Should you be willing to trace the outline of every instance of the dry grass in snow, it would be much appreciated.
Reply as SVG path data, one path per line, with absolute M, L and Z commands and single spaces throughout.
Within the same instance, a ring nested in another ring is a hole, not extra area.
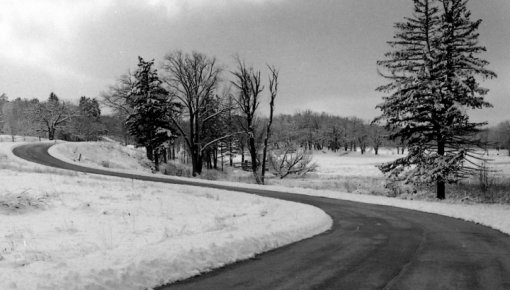
M 193 187 L 161 184 L 76 173 L 34 165 L 14 157 L 10 151 L 13 143 L 0 143 L 0 215 L 0 289 L 143 289 L 192 276 L 205 271 L 323 232 L 331 226 L 331 219 L 323 211 L 310 206 L 271 199 L 240 193 Z
M 0 135 L 0 142 L 27 142 L 42 141 L 47 140 L 46 138 L 42 138 L 30 136 L 24 136 L 14 135 L 16 136 L 8 135 Z

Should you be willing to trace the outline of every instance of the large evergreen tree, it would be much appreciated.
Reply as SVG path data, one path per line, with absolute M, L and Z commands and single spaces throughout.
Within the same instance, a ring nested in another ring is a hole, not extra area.
M 158 155 L 161 145 L 172 137 L 173 131 L 168 128 L 168 116 L 173 113 L 173 108 L 167 100 L 167 92 L 162 86 L 157 74 L 157 70 L 153 68 L 154 61 L 146 61 L 139 57 L 139 61 L 138 68 L 134 74 L 135 82 L 128 101 L 132 108 L 132 112 L 129 116 L 126 122 L 128 126 L 130 134 L 134 136 L 137 143 L 146 148 L 146 153 L 149 160 L 154 161 L 156 170 L 158 169 L 159 160 Z
M 414 14 L 403 22 L 395 24 L 396 33 L 393 41 L 388 42 L 392 49 L 378 64 L 383 70 L 382 75 L 390 81 L 387 85 L 381 86 L 377 90 L 388 94 L 384 98 L 384 103 L 377 106 L 383 114 L 374 121 L 384 121 L 387 128 L 392 131 L 391 138 L 403 140 L 409 147 L 408 155 L 379 167 L 383 172 L 390 173 L 390 177 L 413 182 L 435 182 L 437 187 L 437 198 L 445 199 L 445 183 L 455 182 L 471 173 L 476 169 L 469 160 L 476 142 L 472 137 L 484 123 L 470 122 L 466 109 L 478 109 L 491 106 L 482 97 L 489 91 L 480 87 L 476 77 L 495 77 L 494 73 L 484 68 L 489 63 L 476 56 L 486 49 L 478 44 L 478 28 L 482 20 L 472 21 L 467 6 L 467 0 L 414 0 Z
M 78 140 L 93 141 L 98 140 L 101 134 L 104 134 L 105 128 L 101 122 L 101 111 L 99 106 L 99 102 L 94 98 L 82 96 L 79 101 L 77 109 L 76 115 L 73 119 L 71 128 L 72 132 Z

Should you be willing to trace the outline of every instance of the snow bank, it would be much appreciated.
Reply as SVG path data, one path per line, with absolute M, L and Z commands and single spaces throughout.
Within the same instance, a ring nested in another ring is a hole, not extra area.
M 228 191 L 138 181 L 84 174 L 49 168 L 19 160 L 10 153 L 11 143 L 0 143 L 0 157 L 6 166 L 0 168 L 0 247 L 0 289 L 143 289 L 186 278 L 240 260 L 250 258 L 256 254 L 318 234 L 330 228 L 333 221 L 322 210 L 306 205 Z

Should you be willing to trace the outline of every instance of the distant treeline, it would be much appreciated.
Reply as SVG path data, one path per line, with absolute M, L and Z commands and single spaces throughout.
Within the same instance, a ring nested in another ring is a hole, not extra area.
M 11 100 L 4 94 L 0 95 L 0 133 L 13 136 L 13 141 L 15 135 L 36 136 L 52 140 L 57 139 L 71 141 L 94 141 L 105 135 L 109 135 L 122 136 L 122 121 L 114 116 L 102 116 L 99 103 L 96 99 L 82 96 L 77 104 L 61 101 L 56 94 L 51 92 L 47 100 L 14 98 L 16 99 Z
M 118 114 L 108 115 L 102 115 L 99 102 L 95 98 L 81 97 L 77 105 L 62 101 L 52 92 L 46 101 L 18 98 L 11 100 L 4 94 L 0 95 L 0 133 L 14 136 L 18 135 L 37 136 L 44 138 L 72 141 L 96 141 L 102 136 L 107 136 L 126 144 L 133 143 L 133 138 L 125 127 L 125 117 Z M 402 148 L 406 146 L 397 140 L 388 140 L 386 131 L 380 126 L 370 124 L 369 120 L 365 120 L 355 117 L 343 117 L 306 110 L 292 114 L 279 114 L 274 117 L 272 143 L 276 147 L 291 143 L 308 150 L 357 151 L 364 153 L 369 148 L 373 148 L 375 153 L 381 146 L 388 146 Z M 479 133 L 478 137 L 486 142 L 488 148 L 501 149 L 510 149 L 510 121 L 504 121 L 495 126 L 489 127 Z M 235 138 L 237 151 L 241 148 L 246 147 L 244 138 Z M 174 143 L 179 145 L 182 141 L 177 138 Z M 261 117 L 259 123 L 264 123 Z M 260 137 L 257 142 L 262 142 Z

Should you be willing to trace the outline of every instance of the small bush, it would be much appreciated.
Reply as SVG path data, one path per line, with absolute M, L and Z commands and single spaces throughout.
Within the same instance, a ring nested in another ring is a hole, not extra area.
M 226 178 L 225 174 L 220 171 L 216 170 L 212 169 L 214 170 L 204 170 L 200 176 L 201 179 L 210 180 L 222 180 L 226 179 Z
M 279 150 L 274 150 L 270 152 L 268 160 L 269 166 L 274 174 L 281 179 L 285 178 L 289 175 L 304 176 L 308 173 L 313 172 L 318 168 L 317 164 L 312 162 L 312 154 L 306 150 L 300 149 L 292 145 L 288 145 Z
M 167 175 L 185 177 L 190 177 L 192 176 L 192 172 L 190 167 L 186 165 L 175 162 L 169 162 L 169 163 L 161 165 L 160 170 L 163 174 Z
M 357 191 L 357 187 L 356 185 L 352 183 L 353 182 L 349 180 L 345 180 L 343 184 L 343 188 L 344 187 L 346 192 L 349 193 L 351 193 L 355 191 L 356 189 Z
M 392 197 L 396 197 L 404 195 L 408 195 L 417 193 L 417 187 L 411 184 L 406 184 L 405 182 L 401 181 L 392 180 L 388 180 L 385 184 L 384 186 L 386 190 L 388 196 Z

